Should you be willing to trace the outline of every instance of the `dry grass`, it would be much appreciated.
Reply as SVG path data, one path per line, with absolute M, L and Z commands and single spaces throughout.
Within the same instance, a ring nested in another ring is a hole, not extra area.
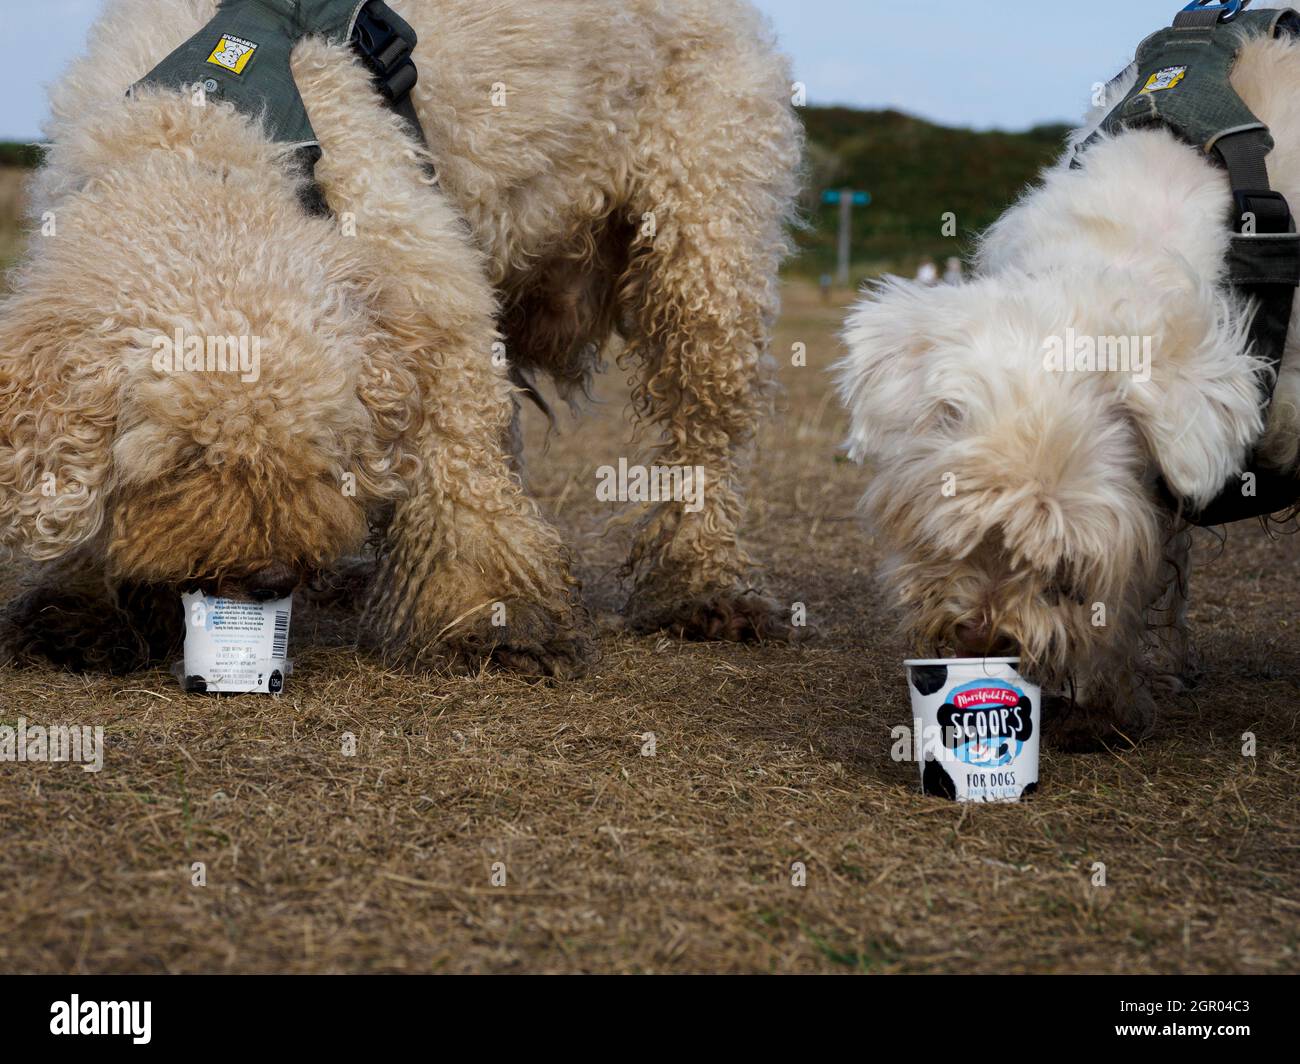
M 603 662 L 584 682 L 538 687 L 493 674 L 475 679 L 392 674 L 298 625 L 296 673 L 282 699 L 184 697 L 165 673 L 110 679 L 0 670 L 0 718 L 104 725 L 110 749 L 101 775 L 66 766 L 0 765 L 1 971 L 482 971 L 1271 972 L 1300 970 L 1300 824 L 1295 599 L 1300 586 L 1299 544 L 1235 528 L 1225 556 L 1205 563 L 1194 620 L 1210 678 L 1197 694 L 1164 706 L 1157 736 L 1137 751 L 1085 757 L 1045 751 L 1041 794 L 1010 807 L 959 807 L 919 795 L 913 766 L 889 760 L 889 728 L 908 716 L 899 642 L 870 576 L 874 551 L 851 517 L 861 473 L 836 459 L 843 420 L 826 387 L 839 311 L 793 288 L 778 345 L 787 397 L 764 435 L 749 529 L 781 598 L 806 602 L 822 638 L 805 649 L 704 646 L 622 635 L 613 614 L 626 532 L 601 532 L 611 510 L 594 501 L 595 468 L 627 451 L 620 373 L 606 375 L 603 402 L 541 452 L 539 425 L 531 425 L 534 487 L 578 547 L 589 596 L 605 627 Z M 808 368 L 788 365 L 795 341 L 808 344 Z M 190 886 L 192 861 L 207 863 L 207 887 Z M 1240 736 L 1258 734 L 1258 758 L 1242 758 Z M 1095 861 L 1106 863 L 1108 887 L 1089 885 Z M 807 864 L 807 887 L 791 886 L 792 863 Z M 358 756 L 342 756 L 343 733 L 358 736 Z M 657 736 L 656 756 L 640 756 L 645 732 Z M 490 884 L 494 862 L 506 866 L 506 886 Z

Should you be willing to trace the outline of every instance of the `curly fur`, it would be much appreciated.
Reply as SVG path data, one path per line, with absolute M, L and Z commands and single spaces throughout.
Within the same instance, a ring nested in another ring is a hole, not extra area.
M 904 281 L 885 282 L 854 308 L 844 336 L 851 352 L 839 368 L 839 388 L 851 414 L 850 451 L 872 471 L 863 507 L 888 552 L 883 575 L 903 606 L 906 626 L 920 645 L 969 653 L 1015 650 L 1039 679 L 1074 694 L 1070 741 L 1084 743 L 1118 732 L 1134 739 L 1150 728 L 1154 710 L 1152 688 L 1183 671 L 1188 534 L 1157 492 L 1157 479 L 1198 506 L 1212 499 L 1258 447 L 1282 469 L 1294 469 L 1300 439 L 1295 404 L 1300 392 L 1300 334 L 1294 321 L 1269 425 L 1265 427 L 1259 395 L 1263 365 L 1248 348 L 1249 311 L 1222 293 L 1231 199 L 1225 172 L 1163 130 L 1121 133 L 1090 148 L 1076 170 L 1067 156 L 984 236 L 974 282 L 959 288 L 931 288 Z M 1233 78 L 1239 92 L 1273 131 L 1279 145 L 1269 162 L 1275 186 L 1300 203 L 1300 52 L 1294 44 L 1260 40 L 1247 45 Z M 1050 372 L 1043 366 L 1044 341 L 1073 329 L 1077 335 L 1151 338 L 1150 380 L 1123 373 Z M 1113 105 L 1132 79 L 1114 86 Z
M 643 626 L 671 624 L 704 636 L 781 635 L 775 606 L 749 591 L 752 565 L 736 539 L 741 510 L 738 471 L 764 408 L 766 356 L 801 147 L 785 68 L 755 12 L 741 0 L 556 0 L 537 10 L 505 0 L 392 0 L 421 33 L 415 101 L 430 147 L 426 157 L 376 95 L 346 46 L 314 38 L 296 47 L 293 70 L 324 152 L 314 176 L 333 217 L 308 215 L 293 156 L 267 139 L 257 120 L 177 93 L 124 91 L 212 16 L 215 0 L 111 0 L 81 58 L 52 91 L 51 153 L 34 186 L 33 213 L 55 219 L 58 235 L 37 238 L 0 311 L 0 544 L 44 563 L 87 557 L 113 599 L 122 587 L 233 586 L 272 564 L 308 574 L 335 566 L 374 539 L 379 563 L 362 613 L 366 636 L 394 655 L 491 658 L 525 671 L 565 675 L 579 671 L 591 652 L 565 545 L 525 494 L 514 467 L 515 379 L 547 372 L 567 398 L 583 391 L 615 334 L 640 372 L 635 409 L 662 432 L 662 456 L 707 469 L 712 490 L 702 514 L 661 503 L 644 521 L 630 560 L 637 577 L 630 610 Z M 150 345 L 178 328 L 188 335 L 252 335 L 262 340 L 262 378 L 155 371 Z M 490 625 L 488 606 L 506 604 L 507 626 Z M 511 372 L 491 356 L 504 339 Z M 58 568 L 43 583 L 57 596 Z

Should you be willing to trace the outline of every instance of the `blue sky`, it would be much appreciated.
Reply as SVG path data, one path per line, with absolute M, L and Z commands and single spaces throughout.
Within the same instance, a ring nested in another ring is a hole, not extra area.
M 1063 0 L 756 0 L 775 22 L 785 50 L 794 57 L 798 78 L 807 84 L 811 104 L 844 103 L 866 107 L 894 107 L 951 125 L 1021 129 L 1046 121 L 1073 121 L 1082 115 L 1093 82 L 1110 78 L 1129 61 L 1140 38 L 1172 20 L 1181 0 L 1127 0 L 1104 3 L 1070 3 Z M 79 51 L 102 0 L 0 0 L 3 35 L 10 45 L 0 71 L 0 139 L 36 140 L 45 111 L 44 88 Z

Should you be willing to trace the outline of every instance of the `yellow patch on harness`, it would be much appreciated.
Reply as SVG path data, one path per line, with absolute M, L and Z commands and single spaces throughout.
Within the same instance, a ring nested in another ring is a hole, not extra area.
M 238 75 L 242 74 L 258 48 L 256 43 L 228 35 L 222 37 L 216 48 L 206 61 L 231 71 Z
M 1188 66 L 1177 66 L 1162 69 L 1151 75 L 1140 94 L 1146 94 L 1175 88 L 1186 77 Z

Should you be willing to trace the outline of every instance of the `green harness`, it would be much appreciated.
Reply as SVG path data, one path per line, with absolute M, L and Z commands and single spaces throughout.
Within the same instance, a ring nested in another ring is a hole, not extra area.
M 1198 0 L 1177 16 L 1173 25 L 1143 40 L 1136 55 L 1137 80 L 1131 92 L 1104 118 L 1097 133 L 1080 147 L 1083 151 L 1101 135 L 1148 128 L 1165 128 L 1226 167 L 1233 194 L 1232 236 L 1227 265 L 1227 281 L 1234 293 L 1258 307 L 1249 330 L 1254 354 L 1268 362 L 1274 372 L 1267 380 L 1263 401 L 1267 415 L 1287 339 L 1296 287 L 1300 284 L 1300 238 L 1287 200 L 1270 186 L 1265 158 L 1275 145 L 1267 126 L 1254 115 L 1231 86 L 1230 77 L 1246 41 L 1253 37 L 1300 36 L 1300 15 L 1289 9 L 1245 11 L 1250 0 L 1235 0 L 1209 7 L 1208 0 Z M 1182 509 L 1192 523 L 1209 526 L 1275 513 L 1292 506 L 1300 496 L 1300 479 L 1251 463 L 1256 495 L 1243 496 L 1241 481 L 1233 477 L 1213 503 L 1196 513 L 1185 504 Z M 1171 503 L 1178 503 L 1161 484 Z
M 240 112 L 263 117 L 271 138 L 304 150 L 311 166 L 320 157 L 319 144 L 291 71 L 290 59 L 293 48 L 306 36 L 321 36 L 328 40 L 349 41 L 373 75 L 377 89 L 390 106 L 405 117 L 419 139 L 423 137 L 410 95 L 418 76 L 411 55 L 418 41 L 415 30 L 380 0 L 219 0 L 217 12 L 207 25 L 164 60 L 139 83 L 187 91 L 202 91 L 209 99 L 232 102 Z

